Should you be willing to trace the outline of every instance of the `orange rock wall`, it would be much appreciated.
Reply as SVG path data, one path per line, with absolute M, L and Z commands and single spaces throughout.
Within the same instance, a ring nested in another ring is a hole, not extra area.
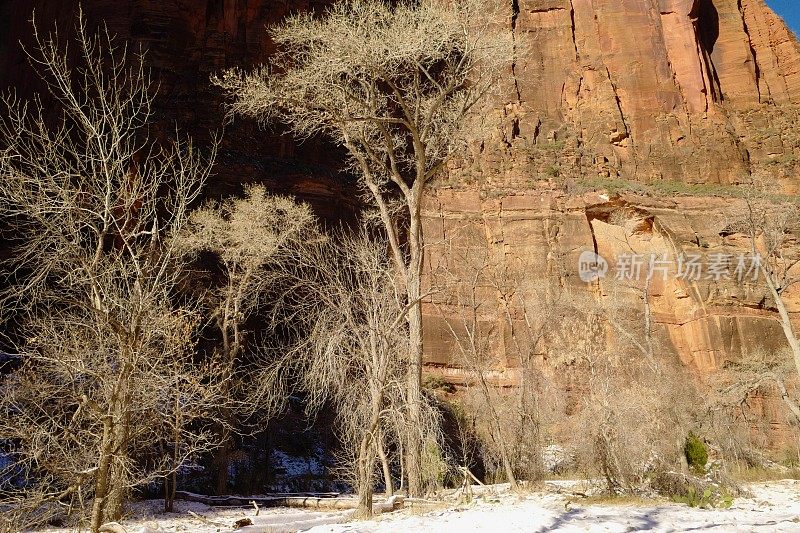
M 713 254 L 747 255 L 747 242 L 740 236 L 726 234 L 728 220 L 722 215 L 740 200 L 716 197 L 651 198 L 627 194 L 612 196 L 602 192 L 587 192 L 577 196 L 560 190 L 533 189 L 493 195 L 473 189 L 440 186 L 429 197 L 426 206 L 427 276 L 439 289 L 423 307 L 426 315 L 425 346 L 429 371 L 443 375 L 454 384 L 470 383 L 473 378 L 465 368 L 452 333 L 464 335 L 471 327 L 472 300 L 463 300 L 463 286 L 476 276 L 476 268 L 486 268 L 493 275 L 511 272 L 514 279 L 569 289 L 572 301 L 595 303 L 629 319 L 623 326 L 643 343 L 644 295 L 652 313 L 655 356 L 665 364 L 680 360 L 701 388 L 708 377 L 722 370 L 725 364 L 762 349 L 772 354 L 788 347 L 771 300 L 763 285 L 750 279 L 709 279 L 707 270 Z M 518 281 L 499 286 L 492 280 L 478 283 L 479 329 L 490 334 L 491 361 L 489 379 L 503 386 L 518 383 L 520 366 L 505 305 L 509 294 L 522 289 Z M 787 423 L 787 412 L 776 391 L 766 388 L 749 399 L 746 417 L 757 438 L 776 448 L 795 443 L 794 431 Z M 539 371 L 564 385 L 570 404 L 579 403 L 585 392 L 586 377 L 578 366 L 567 365 L 554 368 L 546 361 L 557 360 L 575 346 L 541 346 Z M 641 275 L 632 280 L 615 281 L 616 260 L 626 254 L 637 254 L 646 260 L 653 254 L 673 261 L 669 274 L 656 274 L 644 293 L 647 265 L 642 265 Z M 578 258 L 582 252 L 595 250 L 611 264 L 607 277 L 597 283 L 585 283 L 578 278 Z M 702 255 L 704 264 L 701 279 L 679 279 L 675 273 L 677 255 Z M 800 328 L 800 287 L 790 287 L 783 295 Z M 517 337 L 526 335 L 525 320 L 529 320 L 514 299 L 510 311 Z M 569 315 L 556 310 L 553 315 L 532 317 L 557 329 Z M 612 331 L 613 342 L 622 342 L 611 350 L 626 349 L 626 338 Z M 800 394 L 800 380 L 790 379 L 792 394 Z M 488 262 L 471 262 L 485 252 Z M 446 283 L 455 271 L 459 284 Z
M 699 183 L 735 183 L 748 168 L 749 156 L 730 127 L 729 113 L 766 103 L 785 104 L 800 101 L 798 66 L 800 47 L 782 21 L 759 0 L 537 0 L 521 0 L 512 3 L 512 25 L 519 39 L 521 53 L 514 69 L 516 95 L 509 94 L 507 104 L 514 104 L 517 136 L 506 141 L 518 144 L 535 144 L 571 136 L 590 155 L 581 163 L 588 168 L 609 166 L 612 174 L 642 181 L 663 179 Z
M 711 222 L 726 202 L 711 198 L 685 198 L 656 202 L 631 196 L 622 203 L 578 194 L 580 182 L 608 181 L 734 184 L 751 171 L 767 172 L 783 190 L 799 192 L 800 130 L 800 45 L 781 20 L 760 0 L 486 0 L 498 3 L 504 23 L 514 32 L 519 52 L 494 106 L 506 122 L 497 136 L 452 165 L 450 176 L 428 196 L 426 234 L 431 239 L 452 237 L 465 222 L 479 225 L 475 235 L 499 256 L 525 255 L 530 277 L 545 276 L 576 263 L 579 252 L 595 246 L 604 253 L 614 254 L 622 228 L 595 214 L 616 211 L 653 218 L 658 229 L 648 235 L 624 235 L 648 249 L 670 250 L 725 246 Z M 92 25 L 103 19 L 112 33 L 144 51 L 162 85 L 157 112 L 160 130 L 168 133 L 176 122 L 203 142 L 223 123 L 222 101 L 207 81 L 210 73 L 233 65 L 248 67 L 264 60 L 274 50 L 263 28 L 295 10 L 322 10 L 329 0 L 82 0 L 83 7 Z M 343 155 L 320 140 L 299 144 L 278 131 L 264 132 L 251 122 L 240 120 L 226 127 L 217 174 L 208 188 L 211 195 L 235 193 L 246 181 L 261 181 L 278 191 L 292 193 L 312 202 L 322 215 L 333 218 L 358 207 L 352 184 L 342 180 L 338 169 Z M 726 285 L 669 283 L 654 292 L 652 303 L 662 335 L 677 356 L 699 369 L 711 370 L 752 344 L 781 344 L 773 314 L 762 306 L 760 297 Z M 30 74 L 17 42 L 30 43 L 29 18 L 34 7 L 45 31 L 56 21 L 66 36 L 72 26 L 78 1 L 8 0 L 0 5 L 0 90 L 14 85 L 24 95 L 41 88 Z M 425 346 L 430 362 L 453 367 L 445 326 L 428 305 Z M 503 340 L 496 349 L 503 369 L 515 366 Z

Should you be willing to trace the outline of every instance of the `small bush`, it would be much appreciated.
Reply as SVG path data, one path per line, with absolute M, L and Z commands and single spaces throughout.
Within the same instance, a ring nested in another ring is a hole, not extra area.
M 424 376 L 422 384 L 424 388 L 432 391 L 436 391 L 440 390 L 451 394 L 455 392 L 455 386 L 449 382 L 442 376 L 434 374 L 429 374 Z
M 741 465 L 734 465 L 730 470 L 733 478 L 740 482 L 755 483 L 759 482 L 776 481 L 787 479 L 800 479 L 800 468 L 795 467 L 791 468 L 786 467 L 780 468 L 752 467 Z
M 433 439 L 429 439 L 425 443 L 422 449 L 421 465 L 422 471 L 422 480 L 427 493 L 436 492 L 444 486 L 445 477 L 449 468 L 444 455 L 438 443 Z
M 550 177 L 553 178 L 558 177 L 560 174 L 560 170 L 558 166 L 554 165 L 550 165 L 545 168 L 545 174 Z
M 702 509 L 715 508 L 727 509 L 731 507 L 733 503 L 733 496 L 726 490 L 715 491 L 712 487 L 708 487 L 700 494 L 694 486 L 688 488 L 687 495 L 681 496 L 674 496 L 673 501 L 686 504 L 690 507 L 697 507 Z
M 683 503 L 691 507 L 708 508 L 719 508 L 726 509 L 732 506 L 734 496 L 748 495 L 730 479 L 725 476 L 716 475 L 712 480 L 670 471 L 663 471 L 655 474 L 650 481 L 650 487 L 660 495 L 668 497 L 677 503 Z
M 692 433 L 690 432 L 684 444 L 684 451 L 688 465 L 695 472 L 699 474 L 705 473 L 705 468 L 708 461 L 708 452 L 706 447 L 702 440 Z

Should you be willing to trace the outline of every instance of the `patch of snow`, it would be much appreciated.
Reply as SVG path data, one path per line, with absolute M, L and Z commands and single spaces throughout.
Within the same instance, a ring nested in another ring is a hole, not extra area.
M 121 521 L 122 525 L 127 533 L 229 533 L 235 531 L 243 533 L 257 533 L 262 530 L 277 533 L 284 531 L 302 531 L 318 525 L 347 520 L 349 512 L 324 513 L 284 508 L 261 508 L 257 517 L 254 508 L 214 508 L 198 502 L 175 501 L 175 513 L 163 513 L 163 500 L 149 500 L 135 503 L 130 510 L 131 518 Z M 76 531 L 71 528 L 48 528 L 36 531 L 40 533 L 68 533 Z M 248 517 L 254 525 L 235 530 L 235 522 Z M 287 524 L 303 525 L 304 521 L 308 523 L 301 529 L 293 526 L 289 529 L 283 527 Z
M 270 461 L 275 471 L 274 482 L 267 488 L 272 492 L 350 492 L 350 487 L 346 484 L 332 479 L 327 475 L 329 466 L 334 463 L 334 459 L 325 450 L 322 446 L 318 445 L 313 449 L 313 454 L 306 456 L 295 456 L 278 449 L 272 450 L 270 454 Z
M 280 450 L 273 450 L 271 454 L 271 460 L 276 470 L 280 470 L 285 477 L 289 478 L 307 476 L 320 476 L 324 474 L 325 468 L 321 461 L 316 456 L 304 457 L 298 457 L 292 456 Z
M 301 511 L 291 514 L 251 517 L 252 525 L 245 526 L 237 530 L 236 533 L 291 533 L 299 531 L 306 531 L 318 526 L 344 523 L 350 520 L 351 511 L 326 513 Z
M 565 471 L 573 461 L 572 455 L 568 450 L 561 446 L 556 444 L 551 444 L 544 447 L 541 452 L 543 465 L 546 471 L 553 473 Z
M 654 503 L 640 506 L 619 504 L 612 505 L 592 504 L 582 505 L 579 499 L 551 493 L 539 493 L 520 498 L 507 493 L 498 499 L 478 501 L 469 506 L 433 512 L 417 516 L 397 512 L 383 516 L 378 520 L 314 527 L 310 533 L 380 533 L 414 531 L 423 531 L 427 533 L 486 532 L 619 532 L 642 531 L 667 532 L 697 530 L 720 533 L 755 532 L 800 532 L 800 481 L 787 480 L 782 482 L 752 485 L 748 487 L 756 496 L 752 498 L 738 498 L 730 509 L 717 509 L 705 510 L 672 503 Z

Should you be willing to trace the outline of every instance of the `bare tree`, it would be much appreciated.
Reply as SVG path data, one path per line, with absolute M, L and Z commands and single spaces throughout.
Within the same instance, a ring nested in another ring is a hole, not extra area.
M 258 308 L 259 300 L 269 288 L 272 279 L 268 268 L 293 257 L 293 249 L 318 237 L 315 219 L 309 207 L 286 197 L 268 195 L 263 186 L 246 187 L 244 198 L 231 198 L 219 204 L 210 204 L 193 212 L 186 230 L 178 236 L 179 246 L 191 255 L 206 251 L 213 253 L 220 261 L 222 268 L 222 282 L 216 287 L 203 291 L 200 297 L 221 337 L 218 371 L 224 371 L 231 396 L 242 398 L 238 414 L 249 415 L 255 407 L 244 395 L 235 393 L 236 384 L 242 382 L 242 368 L 237 364 L 246 343 L 244 324 Z M 229 455 L 232 442 L 229 430 L 234 424 L 237 412 L 230 411 L 219 414 L 228 422 L 223 425 L 219 449 L 215 455 L 217 467 L 217 494 L 225 494 L 228 488 Z
M 514 52 L 510 32 L 492 25 L 489 6 L 477 0 L 398 2 L 379 0 L 349 0 L 334 4 L 321 18 L 308 14 L 295 15 L 269 31 L 280 50 L 271 64 L 248 73 L 233 69 L 212 80 L 233 99 L 230 112 L 255 117 L 266 123 L 275 121 L 287 124 L 300 139 L 322 134 L 346 149 L 352 165 L 377 208 L 386 233 L 395 267 L 402 283 L 406 301 L 413 304 L 407 315 L 409 339 L 408 372 L 406 399 L 410 424 L 421 425 L 422 312 L 420 302 L 424 239 L 421 209 L 426 186 L 443 171 L 457 147 L 468 118 L 495 86 Z M 420 494 L 421 440 L 418 435 L 406 442 L 408 487 L 412 495 Z
M 501 264 L 494 264 L 488 281 L 498 300 L 498 318 L 505 330 L 506 356 L 518 364 L 518 379 L 512 397 L 514 405 L 511 409 L 512 421 L 509 425 L 509 441 L 516 470 L 528 479 L 535 479 L 542 475 L 544 466 L 542 454 L 545 441 L 545 426 L 561 418 L 562 414 L 556 411 L 560 403 L 553 389 L 557 386 L 546 374 L 546 368 L 550 362 L 547 356 L 557 346 L 566 346 L 572 342 L 561 322 L 570 306 L 569 291 L 563 290 L 555 277 L 532 278 L 530 274 L 533 270 L 525 259 L 507 254 Z
M 386 418 L 402 416 L 395 411 L 400 405 L 403 364 L 394 355 L 407 349 L 407 339 L 401 324 L 406 313 L 391 265 L 385 254 L 385 242 L 371 240 L 365 233 L 358 238 L 343 238 L 337 249 L 328 249 L 329 259 L 318 257 L 317 264 L 326 264 L 328 285 L 325 289 L 329 295 L 323 312 L 315 317 L 314 327 L 308 340 L 313 356 L 306 361 L 310 364 L 303 373 L 303 389 L 311 392 L 311 406 L 318 408 L 329 398 L 337 404 L 341 438 L 345 451 L 353 450 L 352 461 L 359 501 L 359 511 L 366 516 L 370 515 L 376 462 L 379 450 L 383 450 L 384 436 L 392 426 Z M 392 487 L 391 474 L 385 465 L 389 478 L 383 478 L 387 487 Z M 363 389 L 360 393 L 352 389 L 354 384 Z
M 514 491 L 519 489 L 514 471 L 508 437 L 509 428 L 505 426 L 500 409 L 501 403 L 496 385 L 490 382 L 489 374 L 499 365 L 492 347 L 492 341 L 498 333 L 496 317 L 491 315 L 497 312 L 497 300 L 487 297 L 492 290 L 491 279 L 493 267 L 484 246 L 466 246 L 460 255 L 452 248 L 447 258 L 459 267 L 457 271 L 440 272 L 434 282 L 443 287 L 451 287 L 450 298 L 445 298 L 445 302 L 437 302 L 436 307 L 447 326 L 457 359 L 471 377 L 481 400 L 478 408 L 485 413 L 490 440 L 497 450 L 504 476 Z
M 531 279 L 531 269 L 524 259 L 506 252 L 494 254 L 479 227 L 468 221 L 450 233 L 450 239 L 443 244 L 436 263 L 432 264 L 431 284 L 441 289 L 432 299 L 447 329 L 454 362 L 466 370 L 470 389 L 463 394 L 466 400 L 472 399 L 475 422 L 483 442 L 484 458 L 499 465 L 500 475 L 516 488 L 518 479 L 535 480 L 542 474 L 542 401 L 546 395 L 549 406 L 551 384 L 544 374 L 546 355 L 553 346 L 570 342 L 559 324 L 558 316 L 567 293 L 549 279 Z
M 227 360 L 219 356 L 197 361 L 193 353 L 186 353 L 184 357 L 174 357 L 163 362 L 167 371 L 150 377 L 151 381 L 160 380 L 160 387 L 164 392 L 159 397 L 160 418 L 155 419 L 159 424 L 153 436 L 155 440 L 151 444 L 156 446 L 166 466 L 163 482 L 165 511 L 170 512 L 174 511 L 179 471 L 184 468 L 190 468 L 190 462 L 209 452 L 217 452 L 220 446 L 219 431 L 229 432 L 233 430 L 232 423 L 225 414 L 241 405 L 232 395 L 229 382 L 230 376 Z M 183 335 L 192 335 L 188 328 L 179 333 Z
M 630 288 L 607 281 L 606 294 L 571 294 L 560 318 L 566 330 L 568 342 L 554 349 L 554 359 L 561 368 L 572 367 L 584 372 L 586 392 L 579 405 L 580 412 L 573 419 L 572 433 L 579 461 L 590 473 L 599 473 L 605 479 L 607 489 L 613 492 L 636 492 L 650 475 L 680 466 L 682 438 L 695 423 L 701 405 L 690 380 L 679 361 L 670 362 L 665 356 L 655 367 L 648 356 L 647 346 L 648 323 L 640 309 L 620 306 L 622 299 L 630 296 Z M 627 333 L 621 336 L 618 331 L 624 327 Z
M 395 442 L 401 434 L 402 402 L 405 364 L 395 356 L 408 348 L 403 322 L 410 306 L 406 305 L 392 265 L 386 254 L 386 244 L 363 231 L 355 236 L 337 235 L 327 242 L 314 243 L 302 252 L 303 266 L 292 275 L 285 292 L 294 300 L 285 305 L 298 310 L 291 315 L 302 321 L 300 341 L 290 353 L 267 368 L 260 382 L 275 395 L 274 387 L 287 373 L 296 377 L 295 385 L 305 391 L 309 413 L 326 406 L 334 406 L 347 479 L 351 480 L 359 496 L 359 513 L 365 517 L 371 514 L 377 461 L 381 455 L 386 455 L 385 440 Z M 382 464 L 386 489 L 391 490 L 392 482 L 387 457 Z M 285 396 L 278 386 L 278 397 Z
M 476 434 L 477 415 L 475 410 L 471 409 L 463 401 L 459 401 L 450 402 L 448 406 L 456 426 L 456 435 L 457 439 L 456 446 L 452 451 L 457 465 L 457 475 L 456 480 L 460 478 L 462 495 L 466 502 L 472 501 L 472 484 L 474 477 L 470 468 L 474 464 L 479 448 L 479 444 Z
M 781 327 L 791 351 L 796 373 L 800 377 L 800 339 L 797 334 L 783 295 L 800 281 L 800 256 L 791 249 L 798 243 L 800 211 L 797 198 L 793 198 L 771 194 L 766 177 L 756 175 L 744 187 L 744 207 L 733 210 L 727 232 L 743 234 L 747 239 L 749 251 L 756 262 L 758 280 L 763 283 L 777 310 Z M 773 380 L 782 390 L 782 398 L 796 420 L 800 422 L 800 404 L 786 392 L 784 382 Z M 764 378 L 776 378 L 775 373 L 765 372 Z
M 96 532 L 105 520 L 119 518 L 130 488 L 176 470 L 181 459 L 209 446 L 205 425 L 189 426 L 190 409 L 182 409 L 182 420 L 167 424 L 163 417 L 177 414 L 164 406 L 173 403 L 183 388 L 182 382 L 215 379 L 186 363 L 193 349 L 194 313 L 172 303 L 182 268 L 175 242 L 168 237 L 180 232 L 214 160 L 200 158 L 189 140 L 157 143 L 148 140 L 147 131 L 155 90 L 141 59 L 129 61 L 125 50 L 115 45 L 107 32 L 91 37 L 82 18 L 78 24 L 76 57 L 69 56 L 52 37 L 35 35 L 37 46 L 29 58 L 49 90 L 47 107 L 40 98 L 24 103 L 11 94 L 3 97 L 6 112 L 0 122 L 0 211 L 17 236 L 9 289 L 4 295 L 2 308 L 21 324 L 26 336 L 16 344 L 24 364 L 3 379 L 0 403 L 0 437 L 8 446 L 15 468 L 26 472 L 32 486 L 55 501 L 69 500 L 70 508 L 82 511 L 91 503 L 90 528 Z M 168 458 L 153 451 L 149 444 L 172 440 L 161 432 L 166 424 L 182 434 Z M 177 400 L 194 402 L 199 396 L 189 395 Z
M 774 420 L 754 410 L 751 400 L 760 396 L 768 398 L 775 392 L 790 409 L 785 413 L 788 424 L 796 426 L 799 420 L 792 409 L 796 401 L 791 395 L 789 383 L 792 376 L 796 372 L 790 348 L 771 351 L 760 347 L 744 353 L 735 360 L 725 361 L 722 369 L 710 379 L 710 392 L 705 398 L 706 414 L 704 422 L 724 458 L 731 459 L 740 467 L 775 468 L 766 451 L 774 446 Z M 797 443 L 789 440 L 778 443 L 788 455 L 797 451 Z

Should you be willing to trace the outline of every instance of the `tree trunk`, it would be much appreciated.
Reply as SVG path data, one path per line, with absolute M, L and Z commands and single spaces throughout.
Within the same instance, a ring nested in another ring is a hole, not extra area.
M 359 499 L 356 514 L 359 518 L 368 518 L 372 516 L 373 482 L 373 475 L 375 464 L 375 452 L 374 441 L 371 434 L 367 433 L 362 439 L 359 450 L 357 470 L 358 495 Z
M 112 459 L 110 473 L 110 486 L 108 492 L 108 501 L 105 511 L 105 519 L 111 521 L 119 521 L 124 513 L 124 505 L 128 498 L 128 487 L 125 462 L 127 458 L 128 445 L 130 436 L 130 418 L 131 412 L 127 390 L 127 375 L 123 383 L 121 397 L 115 413 L 116 422 L 114 426 L 112 448 Z
M 94 498 L 92 508 L 90 526 L 92 533 L 97 533 L 104 522 L 105 514 L 106 499 L 109 487 L 109 480 L 111 468 L 112 456 L 112 448 L 113 442 L 112 438 L 113 428 L 113 423 L 111 418 L 107 418 L 103 424 L 103 434 L 99 454 L 99 462 L 95 482 Z
M 172 465 L 173 471 L 165 476 L 164 481 L 164 496 L 165 512 L 170 512 L 174 511 L 174 502 L 176 497 L 177 483 L 178 458 L 179 454 L 179 445 L 180 439 L 179 430 L 180 426 L 176 424 L 173 435 L 173 456 Z
M 779 313 L 781 325 L 785 336 L 790 346 L 797 374 L 800 376 L 800 341 L 795 334 L 790 315 L 780 294 L 769 272 L 765 270 L 763 273 L 766 283 L 775 303 Z M 783 383 L 776 378 L 778 386 L 781 390 L 781 394 L 784 401 L 794 416 L 800 421 L 800 406 L 794 399 L 790 398 Z
M 519 489 L 514 473 L 513 468 L 505 439 L 502 431 L 502 427 L 499 416 L 496 411 L 489 395 L 488 389 L 486 389 L 486 384 L 482 381 L 485 397 L 490 414 L 493 420 L 494 431 L 496 439 L 500 448 L 500 455 L 501 461 L 507 481 L 510 485 L 510 488 L 515 491 Z
M 381 462 L 386 496 L 389 497 L 394 494 L 393 481 L 392 483 L 391 471 L 387 456 L 385 452 L 384 445 L 383 435 L 381 432 L 377 439 L 377 452 Z
M 126 456 L 124 443 L 122 446 L 115 443 L 114 448 L 114 454 L 111 467 L 110 484 L 108 492 L 105 514 L 106 521 L 119 521 L 122 517 L 124 513 L 124 505 L 128 498 L 128 487 L 123 460 Z
M 165 492 L 164 496 L 165 512 L 171 512 L 174 510 L 174 504 L 177 486 L 177 471 L 179 467 L 179 453 L 181 437 L 181 430 L 183 426 L 182 414 L 180 402 L 180 386 L 176 375 L 174 386 L 175 395 L 173 405 L 174 415 L 172 441 L 172 472 L 166 475 L 164 479 L 164 488 Z
M 398 439 L 397 443 L 399 450 L 398 449 L 399 472 L 399 485 L 398 489 L 402 494 L 403 490 L 404 492 L 406 479 L 405 472 L 405 466 L 406 456 L 405 452 L 403 439 Z
M 501 458 L 508 483 L 509 482 L 511 490 L 516 491 L 518 490 L 518 484 L 514 474 L 512 465 L 506 444 L 502 439 L 502 435 L 498 435 L 500 438 Z
M 792 351 L 794 361 L 798 374 L 800 374 L 800 341 L 796 337 L 789 313 L 786 307 L 781 295 L 777 290 L 776 286 L 769 273 L 764 271 L 764 275 L 769 289 L 778 310 L 783 331 Z
M 227 431 L 223 431 L 221 435 L 221 441 L 220 446 L 215 453 L 214 458 L 216 473 L 217 473 L 215 494 L 219 495 L 226 495 L 228 490 L 229 474 L 229 460 L 231 448 Z
M 174 509 L 174 496 L 175 492 L 174 487 L 174 472 L 164 476 L 164 512 L 172 512 Z
M 418 174 L 408 206 L 409 212 L 408 251 L 409 258 L 406 279 L 406 292 L 410 306 L 408 315 L 409 362 L 407 382 L 408 422 L 410 429 L 408 433 L 406 470 L 408 477 L 408 494 L 412 497 L 422 497 L 422 441 L 425 437 L 422 425 L 422 377 L 423 341 L 421 292 L 423 252 L 422 217 L 421 210 L 424 166 L 417 160 Z
M 380 432 L 379 428 L 382 397 L 382 392 L 373 388 L 371 398 L 371 420 L 361 440 L 357 462 L 357 488 L 359 501 L 356 513 L 358 517 L 367 518 L 372 517 L 372 501 L 374 488 L 373 478 L 376 455 L 376 437 Z
M 408 437 L 406 446 L 407 458 L 406 464 L 408 481 L 408 492 L 411 497 L 422 497 L 421 447 L 423 438 L 422 403 L 421 383 L 423 358 L 423 327 L 421 298 L 421 281 L 423 254 L 423 243 L 420 207 L 421 199 L 417 198 L 409 207 L 410 215 L 409 240 L 409 265 L 406 277 L 406 286 L 408 302 L 412 305 L 408 314 L 409 336 L 409 363 L 407 381 L 408 422 L 409 426 Z
M 233 287 L 229 286 L 223 310 L 223 319 L 218 323 L 222 336 L 222 346 L 231 379 L 234 374 L 235 365 L 239 343 L 239 325 L 235 317 L 238 309 L 238 300 L 234 297 L 235 291 Z M 224 424 L 220 425 L 220 445 L 214 456 L 214 460 L 216 472 L 216 488 L 215 493 L 220 496 L 228 493 L 230 457 L 233 448 L 230 428 L 234 426 L 234 416 L 230 409 L 223 407 L 220 412 L 220 416 Z M 226 397 L 229 393 L 229 388 L 223 391 Z M 229 273 L 229 283 L 233 275 Z
M 421 381 L 422 351 L 422 319 L 421 306 L 418 301 L 417 304 L 412 306 L 408 315 L 410 343 L 409 363 L 407 379 L 408 428 L 406 437 L 406 472 L 408 483 L 408 492 L 411 497 L 422 497 L 421 442 L 423 437 L 422 430 L 422 404 Z M 409 282 L 408 298 L 412 301 L 419 298 L 419 278 Z

